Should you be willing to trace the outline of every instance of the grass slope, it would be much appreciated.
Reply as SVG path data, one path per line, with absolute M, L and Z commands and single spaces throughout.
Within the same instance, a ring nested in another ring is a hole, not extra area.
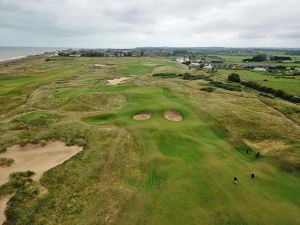
M 71 59 L 59 58 L 52 61 L 33 66 L 45 71 L 49 67 L 69 66 L 66 72 L 44 78 L 52 83 L 35 82 L 36 87 L 25 105 L 12 111 L 6 108 L 6 115 L 0 124 L 0 131 L 3 135 L 0 141 L 1 146 L 8 146 L 15 143 L 32 142 L 43 140 L 60 139 L 71 145 L 76 144 L 84 146 L 84 150 L 67 162 L 45 173 L 41 180 L 42 185 L 48 189 L 48 194 L 22 199 L 14 199 L 10 201 L 7 212 L 9 219 L 8 224 L 126 224 L 135 225 L 226 224 L 297 224 L 300 218 L 300 180 L 298 174 L 284 171 L 270 163 L 267 156 L 256 161 L 253 150 L 247 156 L 242 143 L 244 139 L 255 141 L 265 140 L 271 133 L 276 140 L 283 140 L 291 145 L 296 145 L 299 141 L 298 128 L 282 126 L 288 122 L 273 109 L 263 104 L 251 93 L 236 93 L 220 90 L 210 93 L 200 91 L 201 86 L 208 85 L 207 81 L 187 81 L 176 79 L 161 79 L 150 76 L 152 72 L 187 71 L 184 67 L 175 64 L 164 58 L 93 58 Z M 170 109 L 179 111 L 183 116 L 182 122 L 170 122 L 163 118 L 163 112 Z M 105 86 L 105 80 L 130 74 L 131 80 L 119 86 Z M 148 111 L 152 113 L 151 119 L 144 121 L 136 121 L 131 118 L 135 112 Z M 260 114 L 260 130 L 256 133 L 257 125 L 252 117 L 254 111 Z M 94 64 L 109 64 L 113 66 L 100 69 L 90 66 Z M 22 91 L 23 85 L 16 84 L 10 88 Z M 235 186 L 232 182 L 234 176 L 238 177 L 240 182 Z M 41 127 L 31 121 L 42 121 L 47 120 Z M 257 176 L 253 181 L 249 176 L 253 170 Z M 45 105 L 52 105 L 49 113 L 44 110 Z M 284 107 L 281 103 L 277 101 L 278 107 Z M 15 96 L 4 96 L 9 100 Z M 75 73 L 71 65 L 77 68 Z M 27 66 L 31 69 L 30 60 Z M 297 160 L 298 155 L 293 151 Z

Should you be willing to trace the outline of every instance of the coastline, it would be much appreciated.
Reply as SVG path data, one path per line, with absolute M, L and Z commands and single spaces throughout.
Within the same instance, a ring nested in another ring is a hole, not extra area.
M 45 54 L 46 52 L 50 52 L 60 50 L 60 48 L 44 47 L 1 47 L 0 45 L 0 63 L 3 62 L 7 62 L 25 58 L 28 57 L 35 56 L 39 56 Z
M 0 59 L 0 62 L 6 62 L 20 59 L 25 58 L 29 56 L 32 56 L 30 55 L 24 55 L 22 56 L 13 57 L 6 59 Z
M 43 57 L 43 54 L 37 54 L 35 55 L 31 55 L 23 56 L 15 57 L 8 59 L 4 59 L 0 60 L 0 64 L 6 63 L 17 62 L 17 61 L 25 59 L 35 57 L 39 57 L 37 56 Z

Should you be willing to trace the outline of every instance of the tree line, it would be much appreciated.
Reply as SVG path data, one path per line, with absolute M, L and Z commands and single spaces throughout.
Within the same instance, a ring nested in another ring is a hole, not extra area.
M 245 86 L 267 94 L 271 94 L 279 98 L 295 103 L 300 103 L 300 96 L 289 94 L 282 90 L 264 86 L 253 81 L 241 80 L 239 75 L 235 73 L 228 75 L 228 81 L 239 83 Z

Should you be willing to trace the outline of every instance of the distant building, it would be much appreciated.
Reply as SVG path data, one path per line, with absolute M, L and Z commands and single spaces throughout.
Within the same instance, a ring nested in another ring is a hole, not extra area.
M 46 57 L 53 57 L 58 56 L 58 51 L 53 51 L 51 52 L 45 52 L 42 54 Z
M 197 62 L 193 62 L 189 65 L 192 67 L 197 67 L 201 65 L 202 64 Z
M 252 70 L 254 71 L 261 72 L 265 72 L 267 70 L 264 68 L 256 67 Z
M 214 67 L 210 64 L 205 64 L 203 68 L 203 69 L 212 70 L 213 68 Z
M 81 57 L 81 54 L 70 54 L 69 57 Z
M 190 61 L 190 58 L 188 57 L 178 57 L 176 60 L 176 62 L 181 64 L 186 62 Z

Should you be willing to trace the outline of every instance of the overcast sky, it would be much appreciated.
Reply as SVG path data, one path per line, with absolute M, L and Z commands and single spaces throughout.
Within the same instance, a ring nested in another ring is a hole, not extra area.
M 0 0 L 0 46 L 29 46 L 62 47 L 107 47 L 122 48 L 142 46 L 182 46 L 186 47 L 199 46 L 250 47 L 300 47 L 300 0 L 23 0 Z

